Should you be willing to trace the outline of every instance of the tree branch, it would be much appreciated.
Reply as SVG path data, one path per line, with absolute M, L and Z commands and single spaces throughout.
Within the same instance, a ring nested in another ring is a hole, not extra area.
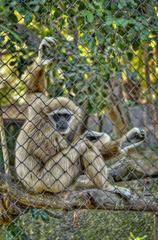
M 158 197 L 150 195 L 146 196 L 141 193 L 133 193 L 133 197 L 131 199 L 127 200 L 122 199 L 118 194 L 112 193 L 107 191 L 103 191 L 98 189 L 89 189 L 74 191 L 70 189 L 69 191 L 58 194 L 47 194 L 49 193 L 37 194 L 29 193 L 21 184 L 4 174 L 0 174 L 0 192 L 5 193 L 7 192 L 11 202 L 13 201 L 17 205 L 23 207 L 21 208 L 28 207 L 44 208 L 63 209 L 67 210 L 72 209 L 95 209 L 93 208 L 101 209 L 118 210 L 151 211 L 158 211 Z

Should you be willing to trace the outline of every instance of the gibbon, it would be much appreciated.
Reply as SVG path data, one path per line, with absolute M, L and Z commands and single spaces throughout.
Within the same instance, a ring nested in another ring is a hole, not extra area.
M 50 99 L 43 94 L 45 79 L 45 65 L 52 61 L 48 59 L 44 60 L 42 53 L 44 47 L 50 47 L 54 43 L 53 39 L 49 37 L 42 40 L 39 50 L 39 55 L 38 59 L 34 64 L 34 68 L 33 72 L 29 74 L 29 79 L 27 83 L 28 90 L 26 100 L 29 104 L 28 109 L 28 118 L 22 127 L 19 135 L 17 139 L 15 152 L 16 160 L 16 168 L 17 176 L 27 189 L 36 193 L 40 193 L 46 191 L 54 193 L 58 193 L 67 190 L 70 185 L 75 181 L 78 176 L 84 173 L 90 178 L 97 188 L 104 190 L 112 191 L 120 194 L 126 197 L 130 197 L 132 193 L 128 189 L 116 186 L 112 186 L 109 182 L 108 177 L 108 169 L 102 156 L 111 156 L 121 152 L 125 152 L 143 142 L 145 135 L 144 131 L 135 127 L 119 140 L 111 141 L 110 137 L 106 133 L 92 132 L 87 131 L 83 134 L 80 133 L 80 129 L 83 121 L 83 110 L 72 101 L 70 99 L 63 97 L 52 98 Z

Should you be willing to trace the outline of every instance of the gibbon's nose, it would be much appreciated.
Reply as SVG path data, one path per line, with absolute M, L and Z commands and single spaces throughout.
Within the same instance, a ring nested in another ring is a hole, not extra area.
M 57 123 L 57 129 L 60 131 L 65 131 L 68 127 L 68 126 L 67 122 L 63 121 L 61 121 Z

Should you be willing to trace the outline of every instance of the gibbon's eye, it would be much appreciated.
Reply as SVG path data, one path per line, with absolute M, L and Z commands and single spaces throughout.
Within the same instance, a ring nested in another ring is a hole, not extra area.
M 56 122 L 60 121 L 62 119 L 68 121 L 71 119 L 71 114 L 67 113 L 56 113 L 52 115 L 53 120 Z
M 64 120 L 69 121 L 71 118 L 71 114 L 67 113 L 56 113 L 52 115 L 52 117 L 55 122 L 59 122 L 60 120 Z
M 56 122 L 58 122 L 60 119 L 60 115 L 56 113 L 52 115 L 52 119 Z
M 60 115 L 66 120 L 69 121 L 71 118 L 71 114 L 67 113 L 64 113 Z

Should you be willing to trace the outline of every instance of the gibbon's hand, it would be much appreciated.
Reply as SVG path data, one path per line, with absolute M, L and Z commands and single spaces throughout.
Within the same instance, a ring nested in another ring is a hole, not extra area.
M 130 131 L 125 134 L 121 140 L 120 147 L 120 152 L 127 152 L 129 149 L 134 148 L 138 146 L 144 141 L 146 137 L 146 133 L 145 130 L 140 128 L 135 127 L 130 130 Z
M 52 63 L 53 59 L 52 57 L 53 49 L 56 43 L 55 44 L 55 39 L 52 37 L 45 37 L 41 42 L 39 46 L 38 54 L 38 58 L 41 65 L 48 65 L 46 64 Z
M 100 139 L 102 136 L 103 138 L 104 133 L 100 132 L 92 131 L 86 131 L 84 134 L 84 138 L 85 136 L 88 140 L 92 141 L 96 141 Z

